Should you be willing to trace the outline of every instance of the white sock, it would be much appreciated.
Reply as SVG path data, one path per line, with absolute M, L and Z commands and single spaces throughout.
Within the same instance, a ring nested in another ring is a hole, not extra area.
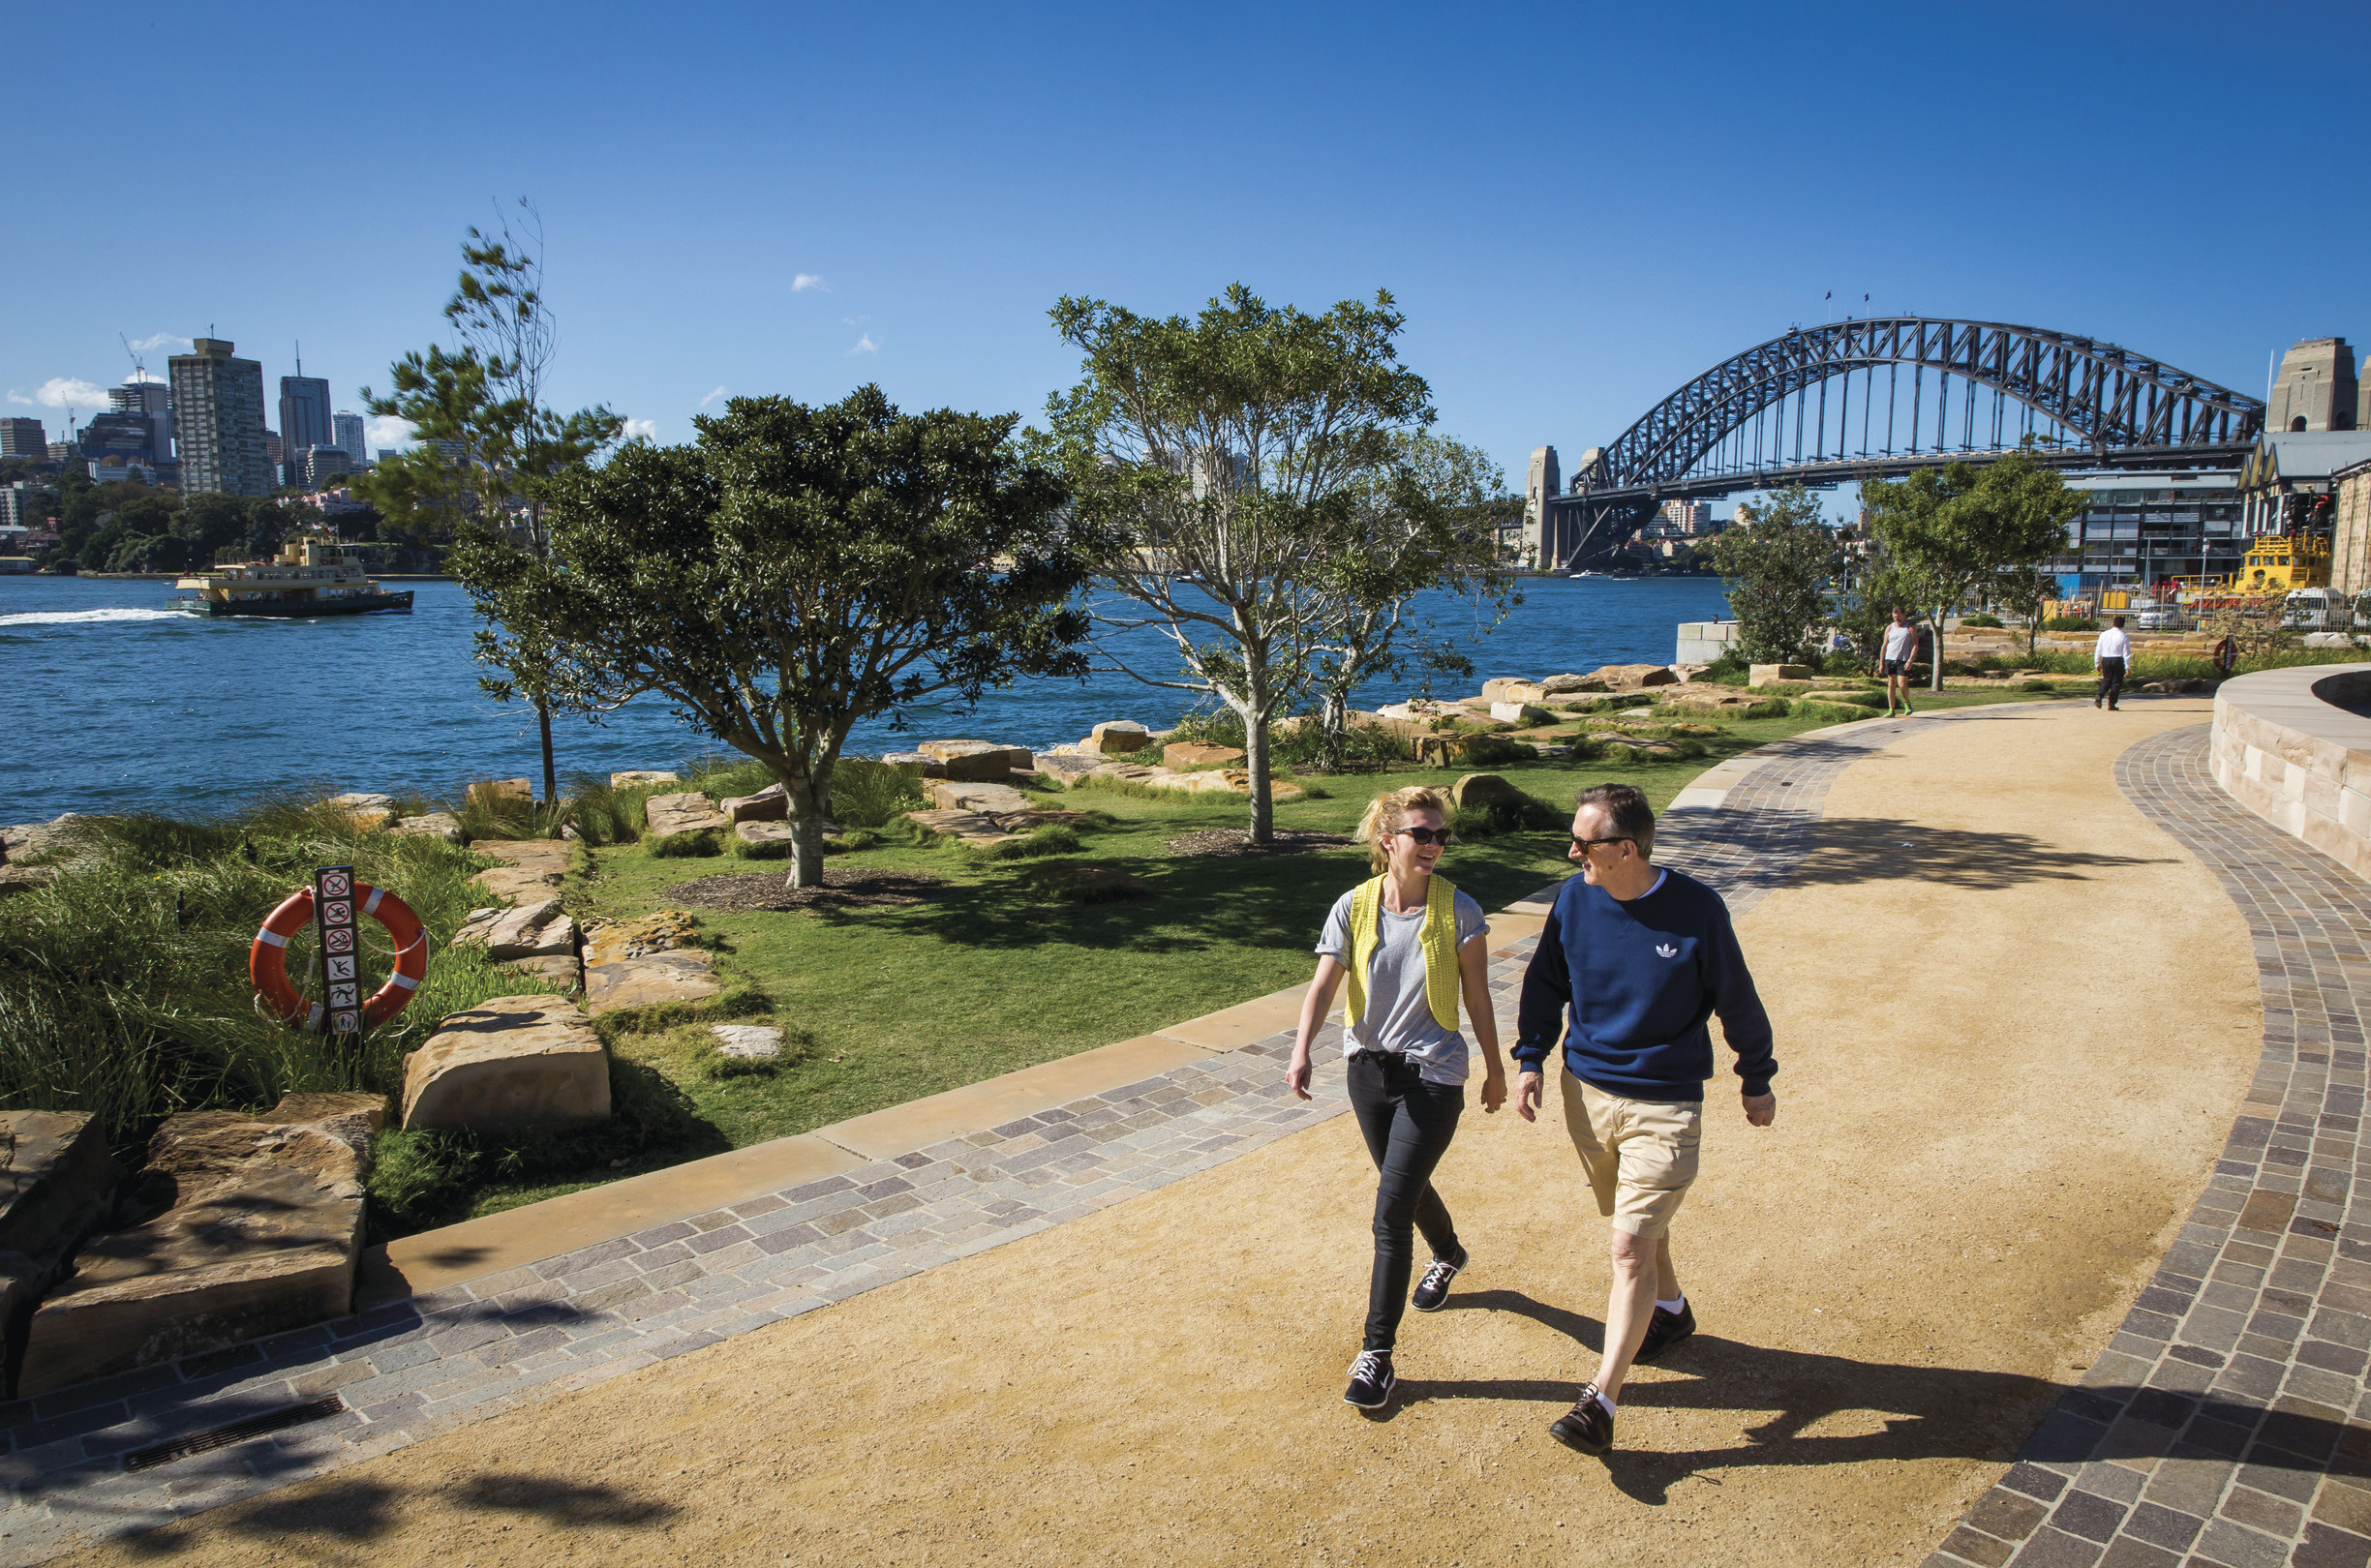
M 1610 1418 L 1616 1413 L 1617 1407 L 1615 1401 L 1600 1391 L 1595 1396 Z
M 1655 1303 L 1657 1309 L 1676 1314 L 1683 1311 L 1686 1305 L 1686 1299 L 1684 1294 L 1670 1301 L 1658 1300 Z

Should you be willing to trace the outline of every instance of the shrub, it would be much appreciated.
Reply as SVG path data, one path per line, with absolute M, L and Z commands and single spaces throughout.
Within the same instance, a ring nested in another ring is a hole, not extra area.
M 1008 838 L 973 852 L 982 858 L 996 860 L 1023 859 L 1080 853 L 1084 847 L 1077 830 L 1065 823 L 1043 824 L 1024 834 Z
M 1738 651 L 1732 650 L 1723 653 L 1693 678 L 1694 681 L 1736 686 L 1746 685 L 1749 678 L 1749 664 Z
M 1270 767 L 1304 771 L 1328 771 L 1323 737 L 1317 714 L 1295 715 L 1270 725 Z M 1383 725 L 1353 721 L 1347 726 L 1342 740 L 1341 770 L 1357 771 L 1407 765 L 1409 744 L 1399 733 Z M 1243 748 L 1246 742 L 1243 720 L 1231 709 L 1193 710 L 1179 716 L 1170 739 Z
M 2043 620 L 2041 629 L 2047 631 L 2096 631 L 2099 627 L 2095 618 L 2081 617 L 2053 617 Z
M 651 837 L 643 840 L 646 851 L 654 858 L 711 858 L 724 853 L 718 829 L 708 829 Z
M 1520 831 L 1553 831 L 1565 826 L 1570 814 L 1526 794 L 1519 801 L 1500 799 L 1485 806 L 1457 807 L 1452 813 L 1449 826 L 1460 838 L 1480 838 Z
M 583 842 L 593 845 L 611 845 L 636 842 L 640 837 L 644 801 L 654 789 L 651 786 L 635 786 L 625 793 L 615 790 L 600 776 L 579 773 L 569 777 L 565 816 Z
M 1741 716 L 1748 720 L 1787 716 L 1790 711 L 1789 701 L 1781 696 L 1757 702 L 1743 710 Z
M 752 842 L 735 834 L 730 843 L 730 851 L 736 858 L 754 860 L 777 860 L 791 858 L 794 850 L 793 842 L 787 838 L 770 839 Z M 824 847 L 827 854 L 843 847 L 827 838 Z
M 2028 679 L 2021 682 L 2019 689 L 2030 693 L 2052 693 L 2057 689 L 2053 682 L 2042 679 Z
M 1959 623 L 1962 626 L 1999 629 L 2004 627 L 2004 622 L 1997 617 L 1988 614 L 1980 614 L 1961 617 Z
M 877 829 L 906 811 L 927 805 L 920 782 L 892 766 L 868 759 L 844 758 L 834 768 L 831 814 L 842 828 Z

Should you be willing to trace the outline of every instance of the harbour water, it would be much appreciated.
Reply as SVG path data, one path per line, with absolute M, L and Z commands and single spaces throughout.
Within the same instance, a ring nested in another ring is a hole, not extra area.
M 202 618 L 173 608 L 167 581 L 0 577 L 0 823 L 38 820 L 66 811 L 162 810 L 192 817 L 231 810 L 273 787 L 307 785 L 443 796 L 478 777 L 537 775 L 541 764 L 531 711 L 486 698 L 471 656 L 475 620 L 463 590 L 448 582 L 418 582 L 413 612 L 300 621 Z M 1677 623 L 1725 615 L 1721 584 L 1711 578 L 1530 580 L 1521 605 L 1494 630 L 1477 626 L 1472 610 L 1448 595 L 1422 595 L 1415 608 L 1458 634 L 1480 677 L 1587 671 L 1604 663 L 1670 661 Z M 954 704 L 919 705 L 899 732 L 884 720 L 859 730 L 849 749 L 876 753 L 930 737 L 962 736 L 1038 746 L 1078 739 L 1097 722 L 1123 717 L 1165 728 L 1189 701 L 1109 669 L 1081 681 L 1026 680 L 988 694 L 975 713 Z M 575 717 L 555 721 L 556 749 L 562 773 L 670 766 L 717 744 L 682 722 L 661 700 L 644 698 L 594 726 Z M 1112 648 L 1140 671 L 1165 677 L 1177 663 L 1156 633 L 1136 632 Z M 1357 694 L 1364 708 L 1409 696 L 1413 678 L 1378 682 Z

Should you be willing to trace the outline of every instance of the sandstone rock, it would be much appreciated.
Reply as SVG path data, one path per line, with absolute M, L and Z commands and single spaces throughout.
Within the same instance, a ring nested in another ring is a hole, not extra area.
M 1678 678 L 1668 666 L 1644 664 L 1602 666 L 1587 678 L 1604 682 L 1609 691 L 1624 691 L 1679 683 Z
M 709 953 L 695 950 L 684 950 L 630 958 L 621 958 L 586 967 L 586 1010 L 596 1016 L 615 1010 L 679 1002 L 687 1004 L 708 1000 L 721 993 L 721 987 L 714 976 Z
M 1033 764 L 1038 776 L 1057 780 L 1067 786 L 1087 773 L 1096 770 L 1101 765 L 1095 757 L 1064 752 L 1058 749 L 1050 752 L 1039 752 L 1034 755 Z
M 971 847 L 986 847 L 1018 835 L 990 816 L 958 808 L 932 808 L 904 813 L 908 819 L 934 832 L 947 834 Z
M 401 818 L 390 825 L 390 830 L 400 833 L 438 836 L 450 843 L 459 844 L 463 838 L 459 820 L 450 813 L 436 812 L 414 817 Z
M 1144 781 L 1155 787 L 1189 793 L 1226 793 L 1248 798 L 1250 794 L 1249 773 L 1244 769 L 1223 769 L 1181 773 L 1166 773 Z M 1297 784 L 1271 778 L 1271 800 L 1280 803 L 1304 799 L 1305 792 Z
M 787 819 L 788 800 L 784 787 L 776 783 L 746 797 L 728 798 L 720 802 L 720 809 L 733 823 L 783 821 Z
M 565 992 L 575 992 L 582 988 L 582 971 L 577 955 L 572 954 L 521 958 L 507 961 L 507 967 L 533 977 Z
M 609 779 L 611 789 L 622 789 L 636 786 L 679 781 L 679 774 L 670 770 L 621 770 L 611 772 Z
M 59 868 L 51 866 L 0 865 L 0 902 L 15 896 L 35 891 L 51 884 L 59 874 Z
M 430 1040 L 405 1058 L 402 1125 L 407 1131 L 429 1128 L 501 1133 L 595 1124 L 611 1114 L 607 1054 L 585 1013 L 570 1002 L 544 994 L 500 997 L 445 1017 Z
M 1243 763 L 1247 754 L 1240 748 L 1201 742 L 1171 742 L 1162 749 L 1162 763 L 1167 769 L 1213 766 L 1227 767 Z
M 0 828 L 0 864 L 33 856 L 62 852 L 71 847 L 76 826 L 95 819 L 86 814 L 69 812 L 45 823 L 21 824 Z
M 27 1338 L 17 1394 L 23 1397 L 345 1315 L 350 1310 L 354 1265 L 361 1239 L 369 1133 L 384 1122 L 384 1101 L 378 1096 L 319 1095 L 289 1098 L 260 1118 L 233 1112 L 186 1113 L 169 1118 L 153 1138 L 141 1189 L 167 1205 L 144 1221 L 93 1239 L 76 1256 L 74 1275 L 35 1311 Z
M 676 834 L 730 827 L 730 821 L 705 794 L 696 791 L 651 797 L 645 804 L 647 829 L 654 836 L 664 837 Z
M 394 798 L 382 793 L 351 792 L 329 798 L 325 803 L 336 808 L 351 811 L 374 810 L 388 810 L 396 804 Z
M 1484 681 L 1481 688 L 1481 699 L 1486 703 L 1511 700 L 1522 701 L 1536 701 L 1542 693 L 1538 690 L 1540 683 L 1530 678 L 1495 678 Z M 1528 689 L 1531 695 L 1514 695 L 1510 689 L 1519 687 Z
M 472 883 L 491 896 L 516 904 L 544 902 L 558 892 L 564 879 L 557 872 L 522 866 L 503 866 L 481 871 L 472 876 Z
M 1517 702 L 1494 703 L 1490 709 L 1490 716 L 1495 721 L 1523 725 L 1533 725 L 1554 722 L 1555 715 L 1547 709 L 1533 704 Z
M 1734 687 L 1691 684 L 1687 687 L 1661 695 L 1657 701 L 1664 707 L 1710 710 L 1735 709 L 1749 707 L 1759 700 Z
M 945 770 L 945 777 L 951 781 L 1006 782 L 1012 768 L 1029 766 L 1033 755 L 1026 749 L 1001 746 L 975 740 L 935 740 L 922 742 L 918 750 L 937 760 Z
M 780 1055 L 783 1031 L 777 1027 L 754 1025 L 718 1024 L 711 1026 L 711 1032 L 716 1040 L 716 1050 L 720 1055 L 741 1060 L 773 1060 Z
M 27 1322 L 40 1297 L 65 1274 L 76 1250 L 107 1217 L 122 1174 L 108 1150 L 102 1126 L 86 1112 L 0 1111 L 0 1347 L 22 1345 Z M 0 1399 L 14 1398 L 17 1367 L 15 1356 L 0 1348 Z
M 549 956 L 575 956 L 577 934 L 573 920 L 562 912 L 559 899 L 546 898 L 506 910 L 474 911 L 451 943 L 452 947 L 482 946 L 488 957 L 498 961 Z
M 1110 721 L 1097 724 L 1083 744 L 1089 748 L 1107 755 L 1125 755 L 1139 751 L 1150 744 L 1151 738 L 1143 725 L 1132 721 Z
M 998 814 L 1028 811 L 1031 805 L 1030 799 L 1007 783 L 963 783 L 948 781 L 931 784 L 928 791 L 934 808 Z
M 1679 683 L 1687 683 L 1711 667 L 1707 664 L 1699 663 L 1676 663 L 1669 667 Z
M 919 751 L 886 753 L 879 759 L 882 764 L 893 768 L 913 780 L 934 776 L 944 777 L 944 768 L 936 759 Z
M 743 843 L 752 845 L 767 845 L 795 842 L 796 829 L 786 821 L 745 821 L 736 823 L 733 829 L 735 837 Z
M 1754 687 L 1766 686 L 1783 681 L 1809 680 L 1813 673 L 1808 666 L 1780 663 L 1777 664 L 1753 664 L 1748 667 L 1748 685 Z
M 1604 682 L 1594 678 L 1573 674 L 1551 676 L 1539 683 L 1543 692 L 1550 697 L 1581 693 L 1602 692 L 1608 688 Z
M 532 785 L 529 779 L 520 777 L 507 779 L 479 781 L 471 786 L 472 793 L 481 792 L 490 795 L 521 801 L 532 801 L 533 798 Z
M 511 840 L 479 840 L 471 847 L 473 854 L 502 861 L 510 866 L 564 874 L 570 862 L 571 852 L 567 844 L 559 840 L 544 838 Z
M 1382 719 L 1395 721 L 1413 721 L 1443 716 L 1463 716 L 1469 711 L 1459 705 L 1437 700 L 1416 698 L 1398 704 L 1383 706 L 1377 710 L 1377 716 Z
M 1495 805 L 1523 806 L 1529 799 L 1521 789 L 1496 773 L 1481 772 L 1463 775 L 1450 788 L 1449 795 L 1459 808 L 1487 809 Z
M 601 964 L 626 958 L 641 957 L 685 948 L 693 942 L 698 924 L 694 917 L 681 910 L 662 910 L 628 920 L 603 922 L 589 933 L 584 954 L 588 964 Z

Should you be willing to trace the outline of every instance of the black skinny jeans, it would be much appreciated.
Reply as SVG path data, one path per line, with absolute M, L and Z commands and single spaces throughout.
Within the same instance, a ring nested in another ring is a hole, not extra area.
M 1413 1271 L 1413 1230 L 1420 1230 L 1436 1258 L 1455 1258 L 1460 1250 L 1450 1216 L 1429 1180 L 1453 1138 L 1465 1100 L 1463 1085 L 1441 1085 L 1424 1082 L 1416 1066 L 1384 1053 L 1360 1053 L 1348 1064 L 1348 1092 L 1353 1112 L 1381 1174 L 1373 1220 L 1375 1251 L 1363 1348 L 1391 1350 L 1409 1295 Z
M 2103 657 L 2098 662 L 2098 685 L 2094 704 L 2102 698 L 2111 709 L 2118 704 L 2126 673 L 2126 661 L 2119 657 Z

